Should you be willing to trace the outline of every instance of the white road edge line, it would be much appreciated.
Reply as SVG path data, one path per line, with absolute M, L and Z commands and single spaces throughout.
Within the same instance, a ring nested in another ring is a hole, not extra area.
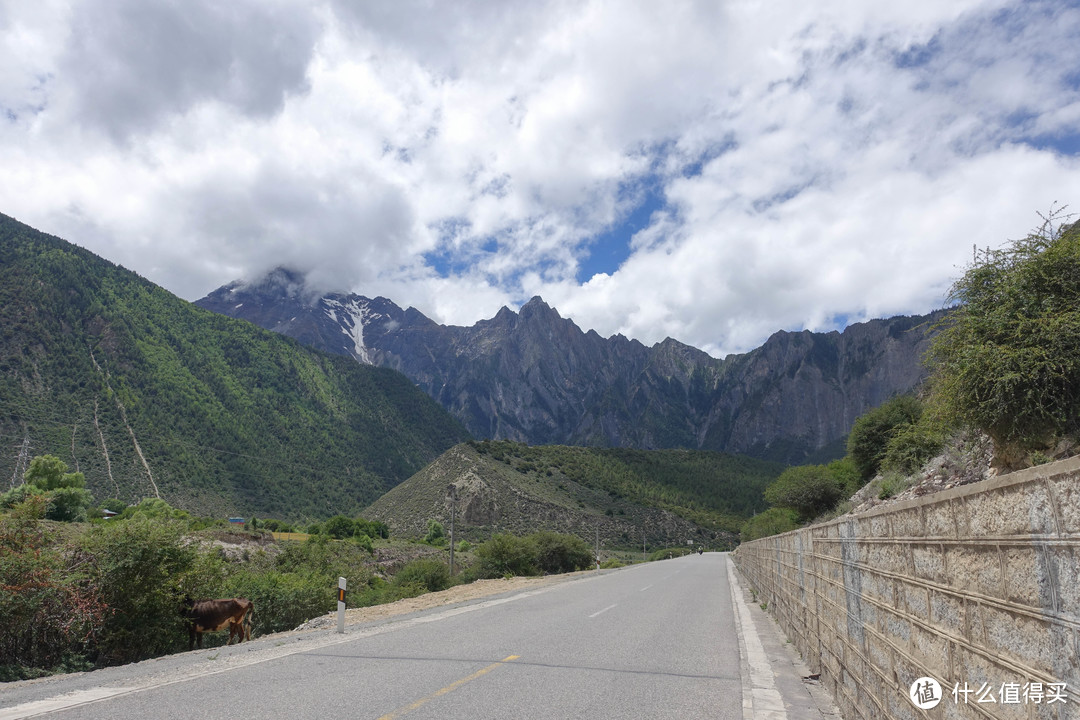
M 749 671 L 749 677 L 743 676 L 743 720 L 786 720 L 788 716 L 783 699 L 775 683 L 775 675 L 756 629 L 749 607 L 743 600 L 738 579 L 734 570 L 734 563 L 729 554 L 727 561 L 727 569 L 730 589 L 736 622 L 739 627 L 740 651 Z
M 603 609 L 588 616 L 589 619 L 594 618 L 618 606 L 614 604 Z

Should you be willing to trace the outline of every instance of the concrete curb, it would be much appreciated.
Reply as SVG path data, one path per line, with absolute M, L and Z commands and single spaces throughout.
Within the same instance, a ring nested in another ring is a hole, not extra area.
M 738 628 L 743 686 L 743 720 L 839 720 L 841 716 L 828 693 L 814 680 L 807 679 L 811 674 L 810 670 L 795 653 L 792 645 L 784 638 L 772 618 L 758 607 L 750 591 L 741 584 L 729 555 L 727 569 L 735 619 Z

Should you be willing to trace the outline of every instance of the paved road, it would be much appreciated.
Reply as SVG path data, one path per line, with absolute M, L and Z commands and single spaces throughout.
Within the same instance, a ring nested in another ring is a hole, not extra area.
M 405 718 L 409 720 L 469 718 L 743 718 L 743 699 L 739 647 L 725 555 L 708 554 L 626 568 L 539 590 L 348 629 L 345 635 L 321 632 L 285 641 L 272 636 L 229 648 L 184 654 L 147 663 L 20 687 L 17 695 L 6 698 L 0 686 L 0 720 L 28 717 L 40 712 L 65 720 L 81 719 L 294 718 Z

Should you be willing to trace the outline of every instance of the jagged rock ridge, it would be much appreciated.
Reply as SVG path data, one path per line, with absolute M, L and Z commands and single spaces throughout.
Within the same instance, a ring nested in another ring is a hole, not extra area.
M 388 299 L 347 294 L 305 295 L 301 276 L 280 268 L 254 284 L 232 283 L 196 302 L 202 307 L 250 321 L 326 351 L 350 355 L 362 362 L 398 369 L 452 413 L 478 438 L 515 440 L 532 444 L 566 444 L 656 448 L 691 448 L 743 453 L 769 459 L 799 462 L 845 437 L 856 417 L 895 394 L 912 390 L 926 374 L 921 362 L 934 316 L 893 318 L 852 325 L 841 333 L 777 332 L 759 349 L 720 360 L 670 338 L 651 347 L 619 335 L 604 339 L 594 331 L 586 332 L 535 296 L 516 313 L 504 307 L 492 318 L 468 327 L 439 325 L 413 308 L 403 310 Z

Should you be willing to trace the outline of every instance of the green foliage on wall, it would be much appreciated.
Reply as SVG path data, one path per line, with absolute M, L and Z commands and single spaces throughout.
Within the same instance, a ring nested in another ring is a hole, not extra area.
M 790 531 L 800 527 L 797 513 L 789 507 L 772 507 L 747 521 L 743 527 L 741 535 L 742 542 L 748 542 L 759 538 Z
M 1055 438 L 1080 434 L 1080 224 L 1062 226 L 1062 208 L 1050 211 L 1039 229 L 1000 248 L 980 251 L 962 277 L 953 285 L 951 297 L 958 305 L 940 327 L 929 354 L 933 364 L 932 393 L 935 408 L 946 420 L 983 430 L 993 439 L 999 463 L 1004 468 L 1022 465 L 1029 452 L 1049 448 Z
M 848 454 L 858 470 L 864 483 L 877 474 L 886 455 L 889 443 L 900 431 L 916 423 L 921 417 L 923 410 L 922 405 L 914 396 L 905 395 L 895 397 L 857 418 L 849 434 L 847 446 Z

